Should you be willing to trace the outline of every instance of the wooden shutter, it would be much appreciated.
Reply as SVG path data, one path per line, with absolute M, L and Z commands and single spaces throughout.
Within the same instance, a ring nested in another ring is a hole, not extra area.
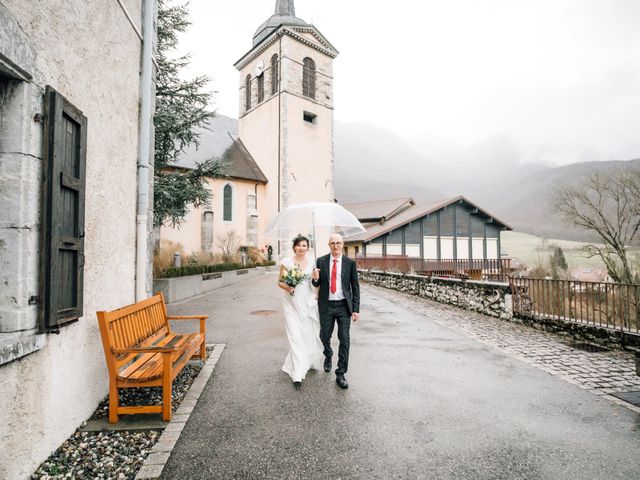
M 87 119 L 81 112 L 51 87 L 47 86 L 45 97 L 45 124 L 43 166 L 43 194 L 41 252 L 41 328 L 45 331 L 55 330 L 60 326 L 76 320 L 83 315 L 84 222 L 85 179 L 86 165 Z
M 279 86 L 278 56 L 279 55 L 275 54 L 271 58 L 271 91 L 272 95 L 278 92 Z
M 303 95 L 312 99 L 315 99 L 316 87 L 316 68 L 315 63 L 312 58 L 306 57 L 303 61 Z

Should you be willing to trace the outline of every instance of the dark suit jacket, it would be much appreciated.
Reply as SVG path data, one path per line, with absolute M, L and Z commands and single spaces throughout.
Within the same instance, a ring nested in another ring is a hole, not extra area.
M 341 279 L 343 295 L 347 301 L 350 313 L 359 313 L 360 298 L 359 289 L 359 284 L 357 272 L 357 267 L 355 261 L 343 255 L 342 258 Z M 316 266 L 320 271 L 320 276 L 319 281 L 312 281 L 313 286 L 320 287 L 318 301 L 320 314 L 327 312 L 328 307 L 330 283 L 330 279 L 332 264 L 330 260 L 331 254 L 326 255 L 318 258 L 316 262 Z

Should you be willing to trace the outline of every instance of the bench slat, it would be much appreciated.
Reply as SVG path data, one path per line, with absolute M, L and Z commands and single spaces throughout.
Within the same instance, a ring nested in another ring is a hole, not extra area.
M 162 376 L 163 361 L 162 354 L 158 353 L 151 354 L 145 353 L 137 360 L 118 374 L 118 379 L 134 382 L 138 382 L 153 380 Z M 163 346 L 174 346 L 182 349 L 172 356 L 172 367 L 179 362 L 186 353 L 190 359 L 199 346 L 201 337 L 199 333 L 184 335 L 174 335 L 170 342 L 163 342 Z M 185 345 L 189 348 L 184 349 Z
M 167 336 L 166 332 L 161 331 L 156 333 L 155 335 L 144 341 L 134 346 L 141 347 L 155 346 L 160 347 L 165 346 L 166 342 L 168 342 L 170 338 Z M 130 353 L 124 355 L 119 359 L 117 361 L 118 371 L 121 373 L 120 371 L 123 366 L 129 367 L 132 362 L 136 362 L 140 363 L 140 360 L 144 353 Z

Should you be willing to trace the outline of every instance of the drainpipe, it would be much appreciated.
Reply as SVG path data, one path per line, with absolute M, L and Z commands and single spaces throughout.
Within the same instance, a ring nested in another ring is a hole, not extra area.
M 143 25 L 142 60 L 140 86 L 140 92 L 141 100 L 139 116 L 139 139 L 137 173 L 137 212 L 136 221 L 137 225 L 136 244 L 136 302 L 148 297 L 147 284 L 148 250 L 148 217 L 147 213 L 149 208 L 149 158 L 150 154 L 152 111 L 151 107 L 152 97 L 152 63 L 153 59 L 154 21 L 155 0 L 144 0 L 143 7 Z

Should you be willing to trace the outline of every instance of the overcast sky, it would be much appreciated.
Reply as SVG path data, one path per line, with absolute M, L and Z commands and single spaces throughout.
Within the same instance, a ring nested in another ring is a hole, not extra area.
M 347 0 L 295 0 L 296 16 L 314 24 L 340 52 L 334 64 L 335 114 L 336 121 L 365 121 L 390 129 L 419 149 L 432 154 L 451 146 L 467 148 L 498 138 L 513 144 L 520 161 L 540 161 L 554 165 L 587 160 L 631 159 L 640 157 L 640 0 Z M 190 0 L 192 27 L 181 39 L 181 49 L 193 53 L 192 73 L 211 75 L 217 95 L 215 106 L 219 113 L 237 118 L 239 77 L 232 64 L 251 48 L 253 35 L 258 26 L 274 13 L 275 0 Z

